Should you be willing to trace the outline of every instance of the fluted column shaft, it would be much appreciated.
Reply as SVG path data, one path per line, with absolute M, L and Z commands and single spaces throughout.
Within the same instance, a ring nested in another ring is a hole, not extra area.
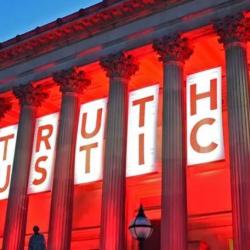
M 183 76 L 183 66 L 173 63 L 165 63 L 164 66 L 163 109 L 163 123 L 162 127 L 163 133 L 162 156 L 163 154 L 162 163 L 163 168 L 162 171 L 162 220 L 161 249 L 168 250 L 186 249 L 187 243 L 187 229 L 186 188 L 186 180 L 185 167 L 186 169 L 185 152 L 184 148 L 185 146 L 183 128 L 184 121 L 183 118 L 182 94 Z
M 10 188 L 7 209 L 6 219 L 4 231 L 3 248 L 5 250 L 24 250 L 24 242 L 25 236 L 28 201 L 27 190 L 32 149 L 36 114 L 36 107 L 40 105 L 41 100 L 47 96 L 46 94 L 41 92 L 41 89 L 32 88 L 32 84 L 24 87 L 19 87 L 14 90 L 14 93 L 19 100 L 21 107 L 15 152 Z
M 54 249 L 63 250 L 70 249 L 72 221 L 73 202 L 74 180 L 74 154 L 75 150 L 76 136 L 79 112 L 79 98 L 77 94 L 71 93 L 64 93 L 62 97 L 62 103 L 60 115 L 59 129 L 58 134 L 55 166 L 53 187 L 52 192 L 51 211 L 48 244 L 48 248 L 52 250 Z
M 79 95 L 83 90 L 84 85 L 89 84 L 83 76 L 79 77 L 79 73 L 74 70 L 63 71 L 54 75 L 54 79 L 60 86 L 62 93 L 61 109 L 60 112 L 59 128 L 57 140 L 56 155 L 54 177 L 52 192 L 52 196 L 50 216 L 50 220 L 48 240 L 48 250 L 69 250 L 71 242 L 72 218 L 73 211 L 74 185 L 74 168 L 75 148 L 80 105 L 79 102 Z
M 125 160 L 126 152 L 126 142 L 127 120 L 127 103 L 128 99 L 127 88 L 127 81 L 123 79 L 112 79 L 110 83 L 110 88 L 107 119 L 106 142 L 106 149 L 104 165 L 105 167 L 103 178 L 103 189 L 102 212 L 101 229 L 102 227 L 101 236 L 101 249 L 123 249 L 124 243 L 124 234 L 125 198 L 125 194 L 126 158 Z
M 233 46 L 226 49 L 226 60 L 228 91 L 228 111 L 229 133 L 230 164 L 231 168 L 231 182 L 233 217 L 234 244 L 236 250 L 245 250 L 250 249 L 250 182 L 250 116 L 249 93 L 249 84 L 246 53 L 246 48 L 239 46 Z
M 220 41 L 224 44 L 226 55 L 227 94 L 228 102 L 228 115 L 229 137 L 230 160 L 231 180 L 232 207 L 233 227 L 234 249 L 237 250 L 246 250 L 250 249 L 250 163 L 250 110 L 249 81 L 247 60 L 246 47 L 246 40 L 249 35 L 250 20 L 246 18 L 241 14 L 237 14 L 239 15 L 227 17 L 217 22 L 216 27 L 217 31 L 220 36 Z
M 188 59 L 192 52 L 188 45 L 187 40 L 177 35 L 173 35 L 154 42 L 154 49 L 158 52 L 163 63 L 164 78 L 163 87 L 163 113 L 162 136 L 162 202 L 161 225 L 161 250 L 183 250 L 187 249 L 187 216 L 186 193 L 186 156 L 184 131 L 185 127 L 184 112 L 182 92 L 183 86 L 183 66 L 184 60 Z
M 125 215 L 126 179 L 126 145 L 128 110 L 128 86 L 129 77 L 136 71 L 136 67 L 133 64 L 132 57 L 127 57 L 123 54 L 112 55 L 102 61 L 101 64 L 110 78 L 110 85 L 107 109 L 106 130 L 106 138 L 103 181 L 102 209 L 101 214 L 101 250 L 125 250 L 125 230 Z

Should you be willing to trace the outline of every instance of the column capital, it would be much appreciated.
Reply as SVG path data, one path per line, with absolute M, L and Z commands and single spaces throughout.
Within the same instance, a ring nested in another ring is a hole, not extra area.
M 180 34 L 174 34 L 172 35 L 163 37 L 163 38 L 154 41 L 153 44 L 153 49 L 157 52 L 159 56 L 159 60 L 164 62 L 168 62 L 172 61 L 184 63 L 189 58 L 193 52 L 193 50 L 191 47 L 187 38 L 183 38 Z
M 4 118 L 5 114 L 11 109 L 12 105 L 11 100 L 10 102 L 10 98 L 0 97 L 0 119 Z
M 127 55 L 123 52 L 120 52 L 116 54 L 111 54 L 106 57 L 105 57 L 100 60 L 100 64 L 105 71 L 106 71 L 106 75 L 110 78 L 115 78 L 115 77 L 128 79 L 129 80 L 131 76 L 135 74 L 135 72 L 139 69 L 138 65 L 135 61 L 134 57 L 131 55 Z
M 48 97 L 48 93 L 44 91 L 44 87 L 40 85 L 36 86 L 33 86 L 32 83 L 31 84 L 25 85 L 20 85 L 16 87 L 13 88 L 13 93 L 17 99 L 18 99 L 21 106 L 27 105 L 30 106 L 38 107 L 42 105 L 43 100 L 47 98 Z
M 214 26 L 215 30 L 219 36 L 219 37 L 218 41 L 226 46 L 236 43 L 243 43 L 247 42 L 248 39 L 249 41 L 250 31 L 250 18 L 245 17 L 242 12 L 231 16 L 227 16 L 221 19 L 215 21 Z
M 53 78 L 56 83 L 60 86 L 60 91 L 63 93 L 69 92 L 73 93 L 77 93 L 82 94 L 85 89 L 89 86 L 91 81 L 87 78 L 85 72 L 83 71 L 77 71 L 76 67 L 60 71 L 53 74 Z

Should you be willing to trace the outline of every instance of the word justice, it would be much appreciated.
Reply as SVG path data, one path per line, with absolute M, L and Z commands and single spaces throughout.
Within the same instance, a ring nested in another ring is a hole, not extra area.
M 214 69 L 188 76 L 187 81 L 187 153 L 188 165 L 198 164 L 206 162 L 219 160 L 224 157 L 224 151 L 222 127 L 221 102 L 221 68 Z M 157 161 L 156 157 L 157 149 L 157 131 L 161 130 L 157 128 L 158 112 L 159 85 L 152 85 L 129 93 L 128 113 L 127 150 L 127 176 L 133 176 L 140 175 L 157 171 Z M 75 184 L 79 184 L 102 180 L 104 144 L 105 138 L 105 119 L 106 115 L 107 99 L 103 98 L 81 105 L 79 116 L 75 155 Z M 56 155 L 56 142 L 58 127 L 59 113 L 52 114 L 37 118 L 36 123 L 32 154 L 28 187 L 28 194 L 50 191 L 52 186 L 54 162 Z M 8 197 L 18 125 L 0 128 L 0 199 L 7 199 Z

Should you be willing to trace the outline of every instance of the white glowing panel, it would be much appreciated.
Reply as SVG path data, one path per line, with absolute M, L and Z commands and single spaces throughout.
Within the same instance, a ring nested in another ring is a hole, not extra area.
M 221 68 L 220 67 L 187 76 L 187 154 L 187 164 L 191 165 L 220 160 L 225 158 L 224 157 L 223 128 L 222 121 L 222 104 L 221 81 Z
M 94 181 L 102 179 L 103 157 L 103 152 L 104 130 L 104 126 L 106 111 L 107 99 L 100 99 L 95 101 L 88 103 L 82 105 L 80 110 L 77 137 L 75 157 L 75 184 L 85 183 Z
M 51 190 L 52 185 L 53 181 L 53 177 L 55 157 L 56 141 L 57 136 L 59 113 L 55 113 L 53 114 L 38 118 L 36 121 L 32 155 L 30 171 L 28 189 L 28 194 L 42 192 Z
M 154 85 L 142 89 L 131 92 L 129 96 L 128 126 L 127 143 L 127 176 L 132 176 L 139 175 L 152 172 L 156 170 L 155 158 L 156 154 L 156 135 L 157 121 L 158 103 L 158 99 L 159 85 Z
M 16 142 L 17 131 L 18 127 L 17 125 L 12 125 L 14 126 L 10 126 L 0 129 L 0 200 L 9 198 L 8 197 L 9 192 L 11 177 L 12 169 L 13 165 L 15 148 Z

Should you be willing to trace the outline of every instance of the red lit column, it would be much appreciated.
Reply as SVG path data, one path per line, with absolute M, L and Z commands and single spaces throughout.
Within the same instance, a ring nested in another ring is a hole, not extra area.
M 232 207 L 233 227 L 234 250 L 250 250 L 250 163 L 250 112 L 249 81 L 247 59 L 246 43 L 249 36 L 250 24 L 250 19 L 245 17 L 241 14 L 234 16 L 230 16 L 218 21 L 215 25 L 215 28 L 220 37 L 219 42 L 223 43 L 224 45 L 226 56 L 227 93 L 228 97 L 228 114 L 230 159 L 231 181 Z
M 106 131 L 106 139 L 104 164 L 103 185 L 102 205 L 101 218 L 101 250 L 125 250 L 125 234 L 124 230 L 125 224 L 125 196 L 126 164 L 126 144 L 128 101 L 128 83 L 131 76 L 136 72 L 138 68 L 134 61 L 132 56 L 127 56 L 121 53 L 115 55 L 111 55 L 101 61 L 101 65 L 107 73 L 107 75 L 110 79 L 109 93 L 107 110 Z
M 19 86 L 13 90 L 14 94 L 18 99 L 21 107 L 15 152 L 14 160 L 9 193 L 5 226 L 4 230 L 3 249 L 6 250 L 24 250 L 24 244 L 26 225 L 27 210 L 28 202 L 27 189 L 31 157 L 35 123 L 36 113 L 36 109 L 48 95 L 43 91 L 41 86 L 34 87 L 31 85 Z
M 161 250 L 182 250 L 187 249 L 187 221 L 186 188 L 186 156 L 184 130 L 185 128 L 184 109 L 182 97 L 183 81 L 183 67 L 184 61 L 188 59 L 192 53 L 187 40 L 179 35 L 172 35 L 155 41 L 153 47 L 158 52 L 160 60 L 163 62 L 164 77 L 163 90 L 163 115 L 162 134 L 163 138 L 162 153 L 162 202 L 161 225 Z
M 60 87 L 62 93 L 62 97 L 57 141 L 56 158 L 55 163 L 54 178 L 52 190 L 52 195 L 48 241 L 48 250 L 69 250 L 71 242 L 72 219 L 73 207 L 74 181 L 74 168 L 75 148 L 80 105 L 79 100 L 79 94 L 82 94 L 84 90 L 90 83 L 82 71 L 77 72 L 75 69 L 70 69 L 59 72 L 54 75 L 54 80 Z

